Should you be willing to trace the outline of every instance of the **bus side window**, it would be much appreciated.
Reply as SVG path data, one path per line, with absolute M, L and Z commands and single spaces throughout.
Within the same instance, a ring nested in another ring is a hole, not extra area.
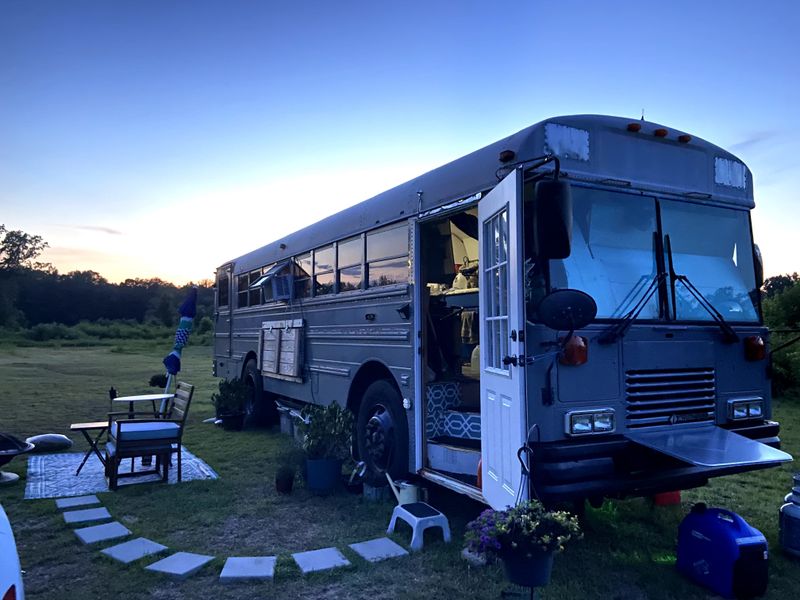
M 237 308 L 248 307 L 249 293 L 249 273 L 245 273 L 237 277 L 237 289 L 238 293 L 237 298 Z
M 229 279 L 226 273 L 225 275 L 219 276 L 217 287 L 217 297 L 218 307 L 223 307 L 228 305 L 229 301 Z
M 260 279 L 262 272 L 261 268 L 250 272 L 248 285 L 249 289 L 249 305 L 252 306 L 262 304 L 262 292 L 260 287 L 251 287 Z
M 407 222 L 400 225 L 390 226 L 367 234 L 367 271 L 369 288 L 408 282 L 408 251 L 409 243 Z
M 326 247 L 318 249 L 314 251 L 314 295 L 317 296 L 334 293 L 334 278 L 335 256 L 333 244 Z
M 342 292 L 361 289 L 363 281 L 363 239 L 361 235 L 341 242 L 337 246 L 337 253 L 338 257 L 337 268 L 337 277 L 338 291 Z
M 295 258 L 294 265 L 294 298 L 300 298 L 309 297 L 311 294 L 311 282 L 312 264 L 311 253 L 309 252 Z

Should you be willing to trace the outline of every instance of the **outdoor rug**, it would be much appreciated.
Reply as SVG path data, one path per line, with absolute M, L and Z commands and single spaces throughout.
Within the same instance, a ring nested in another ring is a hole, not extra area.
M 60 453 L 45 455 L 29 455 L 28 460 L 27 481 L 24 499 L 58 498 L 83 495 L 109 491 L 104 474 L 104 467 L 96 456 L 91 456 L 77 477 L 75 473 L 85 453 Z M 182 451 L 182 481 L 209 479 L 217 479 L 218 475 L 209 465 L 192 454 L 184 447 Z M 151 475 L 119 479 L 119 486 L 134 485 L 150 481 L 160 481 L 160 475 Z M 169 471 L 169 484 L 177 483 L 177 457 L 173 455 L 171 467 Z M 130 459 L 125 459 L 120 467 L 120 472 L 130 472 Z M 151 470 L 152 467 L 142 468 L 140 458 L 135 460 L 135 470 Z

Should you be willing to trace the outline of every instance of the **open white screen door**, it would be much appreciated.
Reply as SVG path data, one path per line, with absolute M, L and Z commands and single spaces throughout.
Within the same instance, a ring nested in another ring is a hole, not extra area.
M 525 421 L 524 366 L 516 366 L 507 359 L 523 355 L 523 345 L 519 333 L 524 330 L 522 275 L 521 171 L 515 169 L 479 203 L 480 237 L 479 241 L 480 289 L 479 307 L 481 372 L 480 377 L 481 413 L 482 492 L 487 503 L 495 509 L 501 509 L 514 504 L 523 481 L 516 453 L 525 441 Z

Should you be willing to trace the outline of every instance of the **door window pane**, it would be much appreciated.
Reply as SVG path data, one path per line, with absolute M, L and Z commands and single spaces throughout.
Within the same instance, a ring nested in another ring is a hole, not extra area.
M 508 320 L 508 222 L 507 207 L 483 223 L 484 265 L 482 265 L 485 284 L 481 285 L 484 296 L 486 337 L 488 344 L 485 361 L 487 367 L 508 372 L 510 366 L 503 364 L 503 358 L 509 355 Z

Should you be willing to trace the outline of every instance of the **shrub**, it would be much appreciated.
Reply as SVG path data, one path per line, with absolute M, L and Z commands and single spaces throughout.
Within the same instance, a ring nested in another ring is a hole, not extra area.
M 315 405 L 308 405 L 302 410 L 301 415 L 304 421 L 299 425 L 304 436 L 302 445 L 308 459 L 315 459 L 329 458 L 334 459 L 344 459 L 350 457 L 353 426 L 353 413 L 333 402 L 326 407 Z
M 149 386 L 159 388 L 165 388 L 167 384 L 167 378 L 166 374 L 162 373 L 152 375 L 149 381 Z
M 81 333 L 73 328 L 60 323 L 45 323 L 36 325 L 28 330 L 26 337 L 35 341 L 64 340 L 76 340 L 81 337 Z
M 228 380 L 220 380 L 218 386 L 218 392 L 213 393 L 211 397 L 211 402 L 215 406 L 218 417 L 223 415 L 230 416 L 242 414 L 245 404 L 251 391 L 245 382 L 239 378 L 235 378 Z
M 771 329 L 797 329 L 800 325 L 800 282 L 795 281 L 770 297 L 763 300 L 762 304 L 765 322 Z M 792 388 L 800 385 L 800 341 L 772 355 L 772 383 L 773 393 L 777 395 L 783 395 Z M 795 333 L 772 333 L 771 347 L 775 348 L 797 336 L 800 332 Z

